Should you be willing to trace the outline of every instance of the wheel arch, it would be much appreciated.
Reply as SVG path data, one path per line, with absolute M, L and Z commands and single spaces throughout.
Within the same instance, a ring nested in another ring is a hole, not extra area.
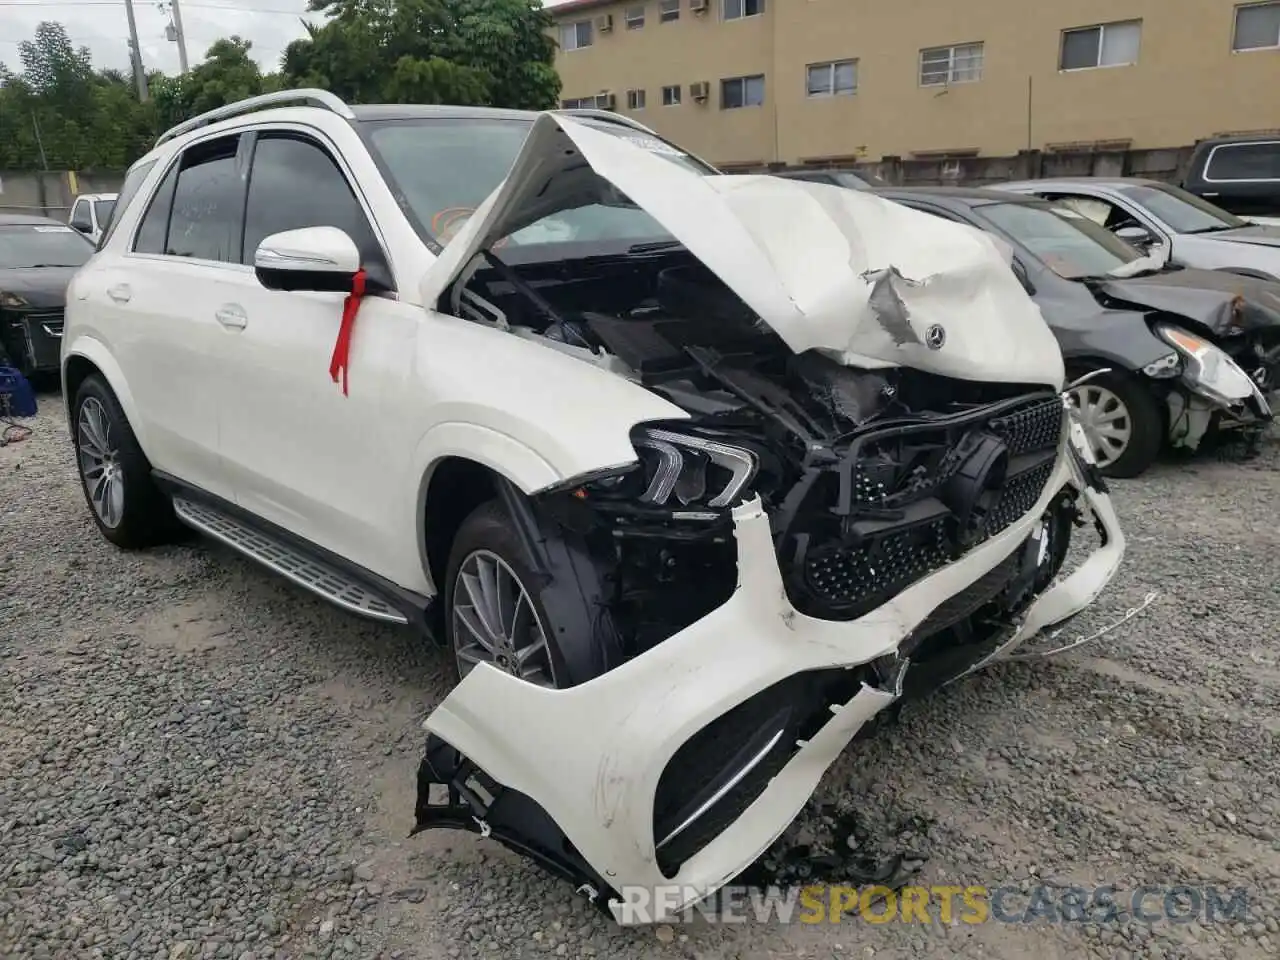
M 149 447 L 141 419 L 137 415 L 137 406 L 121 369 L 104 345 L 96 339 L 81 337 L 70 345 L 64 354 L 61 375 L 64 400 L 69 428 L 73 426 L 73 406 L 76 393 L 86 378 L 96 373 L 103 378 L 116 397 L 144 454 L 148 454 Z

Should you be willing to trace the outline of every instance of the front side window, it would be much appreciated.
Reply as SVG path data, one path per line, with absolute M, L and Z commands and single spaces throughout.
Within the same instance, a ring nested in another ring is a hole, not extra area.
M 1068 211 L 1059 211 L 1046 204 L 1020 203 L 995 203 L 981 206 L 978 211 L 980 215 L 1036 257 L 1055 273 L 1067 279 L 1100 276 L 1142 257 L 1141 252 L 1118 238 L 1088 218 Z
M 560 30 L 560 46 L 563 51 L 570 51 L 592 46 L 593 38 L 592 23 L 589 19 L 561 25 Z
M 1141 21 L 1127 21 L 1063 31 L 1060 58 L 1060 70 L 1073 70 L 1112 66 L 1132 65 L 1138 62 L 1141 33 Z
M 89 204 L 87 200 L 77 200 L 73 207 L 70 222 L 75 229 L 86 230 L 91 229 L 92 223 L 90 217 Z
M 643 28 L 645 21 L 645 9 L 643 5 L 628 7 L 624 15 L 625 28 L 629 30 Z
M 51 267 L 79 267 L 93 255 L 95 247 L 81 234 L 68 225 L 51 222 L 32 224 L 0 224 L 0 270 Z M 0 288 L 4 287 L 3 275 L 0 273 Z
M 1280 48 L 1280 2 L 1271 2 L 1257 3 L 1242 5 L 1236 8 L 1233 41 L 1233 50 L 1238 51 Z
M 313 142 L 293 136 L 267 134 L 255 144 L 248 186 L 243 237 L 239 258 L 241 263 L 252 264 L 257 248 L 266 237 L 279 232 L 316 226 L 331 226 L 343 230 L 355 243 L 365 265 L 383 260 L 380 248 L 366 216 L 342 171 L 325 150 Z
M 1169 184 L 1154 185 L 1127 185 L 1119 188 L 1119 192 L 1166 224 L 1176 233 L 1205 233 L 1247 226 L 1247 222 L 1215 205 L 1195 195 Z
M 662 87 L 662 102 L 663 106 L 672 106 L 679 105 L 681 101 L 682 87 L 678 85 L 668 85 Z
M 184 155 L 176 179 L 163 254 L 222 262 L 239 262 L 239 245 L 243 198 L 236 163 L 238 137 L 229 137 L 189 148 Z
M 765 7 L 765 0 L 723 0 L 723 19 L 728 20 L 741 19 L 763 15 Z
M 1211 151 L 1203 178 L 1209 182 L 1252 181 L 1280 180 L 1280 141 L 1218 145 Z
M 530 122 L 522 120 L 474 119 L 431 119 L 419 121 L 369 122 L 370 140 L 385 167 L 403 209 L 425 241 L 446 244 L 466 220 L 507 175 L 529 132 Z M 581 205 L 549 215 L 507 237 L 503 249 L 533 247 L 559 242 L 598 242 L 668 238 L 667 232 L 645 211 L 624 201 L 606 181 L 596 177 L 595 190 L 581 192 Z M 625 125 L 587 121 L 594 129 L 632 141 L 671 162 L 704 175 L 718 172 L 669 143 Z
M 115 201 L 112 206 L 112 214 L 117 209 L 123 214 L 127 211 L 128 205 L 133 199 L 155 165 L 156 160 L 151 160 L 144 163 L 137 164 L 128 171 Z M 109 217 L 103 228 L 103 232 L 98 245 L 98 249 L 102 249 L 113 234 L 118 218 Z
M 981 42 L 962 45 L 923 49 L 920 55 L 920 85 L 927 86 L 979 81 L 982 77 L 984 58 L 984 46 Z
M 679 19 L 680 15 L 680 6 L 681 0 L 660 0 L 659 11 L 659 22 L 662 23 L 675 21 Z
M 853 95 L 857 88 L 857 61 L 852 59 L 838 61 L 812 64 L 807 67 L 806 91 L 808 97 L 822 97 L 840 95 Z
M 764 75 L 753 75 L 744 77 L 730 78 L 722 80 L 721 99 L 721 109 L 733 109 L 751 106 L 759 106 L 764 104 Z

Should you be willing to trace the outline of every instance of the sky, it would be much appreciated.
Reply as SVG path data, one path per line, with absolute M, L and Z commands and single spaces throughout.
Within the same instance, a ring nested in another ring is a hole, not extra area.
M 64 23 L 75 45 L 89 47 L 96 67 L 129 70 L 127 41 L 128 30 L 125 0 L 0 0 L 0 61 L 15 71 L 19 69 L 18 42 L 31 39 L 39 21 L 52 20 Z M 237 34 L 252 42 L 252 53 L 265 70 L 277 70 L 282 52 L 289 42 L 305 34 L 301 20 L 319 18 L 306 13 L 306 0 L 179 0 L 191 67 L 203 59 L 204 52 L 216 39 Z M 164 38 L 170 15 L 154 0 L 132 0 L 145 68 L 172 74 L 179 71 L 178 45 Z M 551 6 L 562 0 L 543 0 Z

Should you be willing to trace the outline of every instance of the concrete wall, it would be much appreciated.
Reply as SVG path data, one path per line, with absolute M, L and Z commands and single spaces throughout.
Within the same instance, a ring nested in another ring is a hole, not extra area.
M 90 174 L 65 171 L 31 172 L 16 172 L 0 170 L 0 214 L 23 214 L 49 217 L 66 222 L 74 199 L 79 194 L 117 192 L 123 180 L 123 173 L 98 172 Z
M 895 0 L 765 0 L 762 15 L 725 20 L 725 2 L 740 10 L 740 0 L 709 0 L 706 12 L 692 13 L 689 0 L 680 0 L 679 20 L 660 22 L 660 0 L 577 0 L 550 8 L 559 26 L 586 20 L 594 25 L 591 45 L 558 52 L 556 62 L 566 100 L 613 92 L 618 108 L 717 165 L 839 160 L 845 163 L 940 153 L 1007 156 L 1021 150 L 1178 148 L 1217 133 L 1280 128 L 1280 46 L 1233 52 L 1237 0 Z M 1118 21 L 1141 21 L 1137 61 L 1128 65 L 1061 70 L 1063 32 Z M 921 49 L 980 43 L 984 49 L 981 79 L 944 86 L 920 85 Z M 839 96 L 807 96 L 806 65 L 856 59 L 857 92 Z M 763 74 L 765 90 L 763 105 L 723 110 L 719 95 L 722 79 Z M 681 84 L 682 103 L 663 107 L 661 87 Z M 694 103 L 688 85 L 703 80 L 711 86 L 710 97 Z M 645 109 L 628 111 L 628 90 L 645 91 Z M 627 29 L 626 12 L 644 8 L 644 27 Z M 613 29 L 599 30 L 598 17 L 613 15 Z

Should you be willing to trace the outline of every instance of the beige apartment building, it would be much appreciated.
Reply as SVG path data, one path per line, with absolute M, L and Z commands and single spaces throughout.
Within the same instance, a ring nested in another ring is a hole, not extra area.
M 1214 133 L 1280 129 L 1280 0 L 822 0 L 573 0 L 551 8 L 556 21 L 557 59 L 565 105 L 607 106 L 628 114 L 707 159 L 720 164 L 831 163 L 898 157 L 1009 155 L 1028 149 L 1144 149 L 1185 146 Z

